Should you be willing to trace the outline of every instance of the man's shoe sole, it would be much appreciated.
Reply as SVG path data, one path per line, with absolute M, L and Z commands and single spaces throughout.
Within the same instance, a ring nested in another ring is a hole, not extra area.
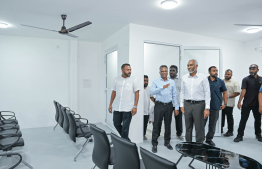
M 234 139 L 234 142 L 239 142 L 244 140 L 242 139 L 235 141 Z

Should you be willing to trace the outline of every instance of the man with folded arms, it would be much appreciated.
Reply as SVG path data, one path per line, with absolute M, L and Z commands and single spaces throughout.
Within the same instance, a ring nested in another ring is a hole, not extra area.
M 161 77 L 155 80 L 152 85 L 150 93 L 152 95 L 156 95 L 154 111 L 154 121 L 153 125 L 152 142 L 153 147 L 152 148 L 152 152 L 155 153 L 157 152 L 158 139 L 163 118 L 164 118 L 165 128 L 164 141 L 165 139 L 164 147 L 165 145 L 168 149 L 173 150 L 173 148 L 170 144 L 171 134 L 171 122 L 172 120 L 173 104 L 175 108 L 174 112 L 175 116 L 179 114 L 179 107 L 176 96 L 177 98 L 176 88 L 174 80 L 167 78 L 168 74 L 168 69 L 166 65 L 162 65 L 161 67 L 160 65 L 160 75 Z
M 188 142 L 192 142 L 192 136 L 193 124 L 195 124 L 196 136 L 196 142 L 202 143 L 205 139 L 205 119 L 209 116 L 210 102 L 210 88 L 209 83 L 207 77 L 203 74 L 197 72 L 198 64 L 199 63 L 195 60 L 190 60 L 187 65 L 187 67 L 189 72 L 190 73 L 183 76 L 181 82 L 180 105 L 182 113 L 185 115 L 186 133 L 186 141 Z

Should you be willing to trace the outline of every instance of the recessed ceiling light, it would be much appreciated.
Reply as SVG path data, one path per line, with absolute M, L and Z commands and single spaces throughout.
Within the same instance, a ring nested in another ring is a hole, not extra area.
M 177 5 L 177 1 L 173 0 L 165 0 L 161 2 L 161 4 L 162 8 L 167 9 L 172 9 L 176 7 Z
M 244 30 L 246 33 L 256 33 L 260 31 L 262 29 L 257 27 L 251 27 L 253 28 L 248 28 Z
M 0 28 L 8 28 L 10 25 L 7 23 L 5 23 L 0 21 Z

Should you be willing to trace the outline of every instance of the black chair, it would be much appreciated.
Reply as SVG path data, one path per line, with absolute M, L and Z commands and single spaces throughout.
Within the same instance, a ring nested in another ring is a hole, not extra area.
M 140 164 L 140 160 L 137 147 L 136 144 L 131 142 L 112 133 L 111 132 L 111 137 L 113 145 L 114 146 L 116 155 L 113 169 L 140 169 L 140 167 L 143 168 L 143 164 Z
M 101 129 L 92 124 L 91 123 L 90 128 L 94 138 L 94 146 L 92 155 L 92 159 L 95 165 L 91 168 L 93 169 L 96 167 L 98 167 L 100 169 L 108 169 L 109 164 L 110 165 L 114 165 L 115 154 L 114 147 L 110 147 L 110 144 L 107 135 L 104 130 Z M 126 168 L 121 168 L 124 169 Z
M 1 123 L 0 124 L 8 124 L 12 123 L 14 124 L 18 124 L 18 121 L 16 119 L 15 113 L 11 111 L 0 111 L 0 119 Z
M 1 154 L 2 157 L 5 156 L 9 157 L 13 155 L 8 152 L 9 151 L 13 150 L 11 149 L 15 147 L 20 147 L 24 146 L 24 141 L 21 137 L 21 136 L 14 134 L 12 134 L 4 136 L 4 138 L 0 139 L 0 150 L 4 151 L 5 152 L 7 153 Z M 14 157 L 18 159 L 20 161 L 19 163 L 21 162 L 30 168 L 33 169 L 33 167 L 22 159 L 20 154 L 19 159 L 16 155 L 18 154 L 13 154 L 15 155 Z M 14 168 L 16 166 L 15 164 Z
M 163 158 L 158 156 L 154 154 L 149 151 L 145 150 L 145 149 L 140 147 L 140 151 L 142 158 L 144 164 L 146 169 L 177 169 L 176 164 Z
M 58 101 L 57 103 L 55 100 L 53 101 L 55 108 L 56 112 L 55 117 L 55 119 L 57 123 L 54 128 L 54 131 L 56 127 L 59 123 L 59 110 L 57 105 Z
M 13 169 L 19 165 L 22 161 L 22 156 L 18 153 L 3 153 L 5 154 L 0 154 L 1 157 L 6 156 L 8 157 L 13 156 L 15 155 L 19 157 L 18 160 L 19 158 L 18 162 L 11 166 L 9 169 Z
M 77 126 L 77 121 L 76 123 L 74 115 L 70 112 L 70 111 L 66 109 L 66 114 L 68 118 L 69 122 L 69 136 L 72 141 L 76 142 L 76 138 L 78 138 L 82 137 L 86 138 L 86 142 L 83 144 L 81 148 L 77 154 L 74 158 L 74 160 L 75 162 L 78 156 L 86 145 L 90 141 L 92 134 L 89 127 L 89 124 L 85 124 Z
M 58 116 L 58 124 L 63 128 L 64 117 L 62 112 L 61 109 L 61 103 L 60 105 L 57 101 L 58 114 L 59 118 Z

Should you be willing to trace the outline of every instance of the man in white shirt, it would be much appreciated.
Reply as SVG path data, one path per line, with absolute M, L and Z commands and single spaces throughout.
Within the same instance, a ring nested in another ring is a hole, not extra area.
M 137 113 L 137 107 L 139 96 L 139 86 L 137 77 L 131 76 L 131 65 L 126 63 L 121 66 L 122 71 L 122 75 L 118 77 L 115 78 L 113 86 L 113 90 L 111 96 L 110 104 L 108 109 L 110 113 L 112 113 L 112 109 L 114 109 L 113 115 L 113 119 L 114 125 L 117 130 L 123 139 L 124 138 L 130 140 L 128 136 L 129 132 L 129 128 L 132 117 L 134 115 Z M 112 105 L 114 101 L 114 105 L 112 107 Z
M 196 136 L 196 142 L 198 142 L 202 143 L 205 139 L 205 119 L 209 116 L 210 102 L 211 97 L 210 96 L 210 89 L 209 82 L 206 76 L 203 74 L 197 72 L 198 64 L 199 63 L 195 60 L 190 60 L 187 65 L 188 70 L 189 74 L 184 75 L 181 80 L 180 106 L 182 112 L 185 116 L 186 132 L 186 141 L 188 142 L 192 142 L 192 136 L 193 124 L 195 124 Z
M 144 75 L 144 140 L 147 140 L 146 133 L 148 123 L 149 119 L 150 105 L 150 98 L 154 103 L 154 97 L 150 96 L 150 86 L 149 88 L 148 83 L 149 79 L 147 75 Z

